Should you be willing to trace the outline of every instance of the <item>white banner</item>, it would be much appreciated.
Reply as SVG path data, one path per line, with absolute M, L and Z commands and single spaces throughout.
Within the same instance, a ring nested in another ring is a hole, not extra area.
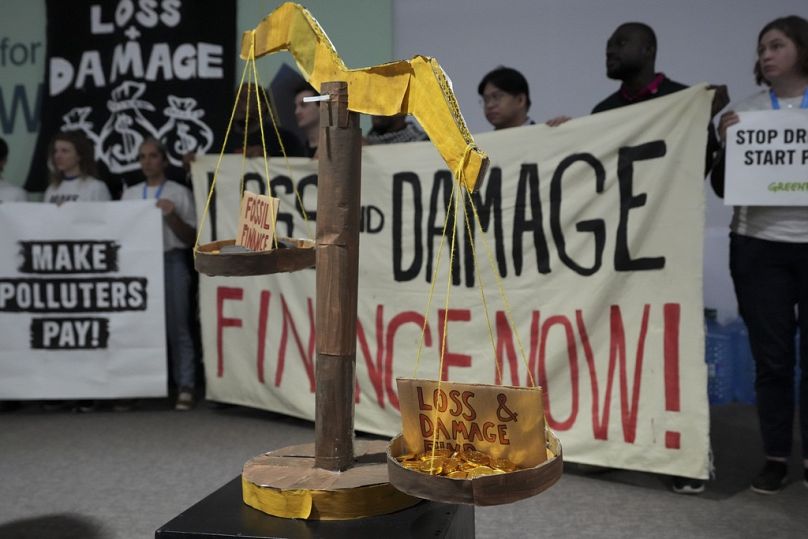
M 441 251 L 442 231 L 454 181 L 430 143 L 364 147 L 362 167 L 362 217 L 357 343 L 356 429 L 390 435 L 400 431 L 395 377 L 437 378 L 444 331 L 445 295 L 449 288 L 443 378 L 457 382 L 544 386 L 546 423 L 558 433 L 568 460 L 696 477 L 706 477 L 709 429 L 702 310 L 703 167 L 711 94 L 702 86 L 637 105 L 575 120 L 554 129 L 539 125 L 477 135 L 476 141 L 491 157 L 491 167 L 474 201 L 485 233 L 475 229 L 476 263 L 464 219 L 451 222 Z M 250 278 L 202 278 L 200 294 L 208 398 L 263 408 L 307 419 L 314 418 L 315 270 Z M 300 159 L 270 161 L 271 192 L 281 199 L 278 229 L 281 235 L 314 238 L 317 162 Z M 224 157 L 201 242 L 235 237 L 241 173 L 247 191 L 268 192 L 260 159 L 242 165 L 240 157 Z M 195 198 L 201 216 L 217 157 L 199 158 L 194 166 Z M 449 287 L 451 228 L 457 228 Z M 500 274 L 508 302 L 498 292 L 495 272 Z M 419 357 L 419 343 L 426 315 L 425 341 Z M 508 310 L 517 327 L 514 334 L 507 323 Z M 482 280 L 487 313 L 477 281 Z M 301 203 L 310 220 L 302 220 Z
M 167 391 L 162 243 L 162 216 L 152 202 L 75 202 L 62 204 L 0 203 L 0 252 L 6 253 L 0 261 L 0 399 L 61 399 L 154 397 L 165 396 Z
M 804 110 L 777 110 L 773 111 L 751 111 L 738 113 L 741 121 L 727 130 L 725 205 L 777 206 L 808 206 L 808 116 Z

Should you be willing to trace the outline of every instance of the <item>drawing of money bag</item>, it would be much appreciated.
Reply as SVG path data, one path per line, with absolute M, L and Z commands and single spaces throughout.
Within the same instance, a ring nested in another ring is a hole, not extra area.
M 97 145 L 99 138 L 92 130 L 93 124 L 89 118 L 92 112 L 92 107 L 75 107 L 62 116 L 62 125 L 60 130 L 64 132 L 73 131 L 81 131 L 87 138 L 93 142 L 96 155 L 100 151 Z
M 99 136 L 101 152 L 100 158 L 105 161 L 111 172 L 116 173 L 123 173 L 139 169 L 138 156 L 138 149 L 146 137 L 156 137 L 156 130 L 151 122 L 143 115 L 143 111 L 155 111 L 155 106 L 140 98 L 146 90 L 146 83 L 127 81 L 111 91 L 111 98 L 107 103 L 110 115 Z
M 172 95 L 168 95 L 167 99 L 169 106 L 163 110 L 164 115 L 170 119 L 160 130 L 160 140 L 165 144 L 171 163 L 178 166 L 182 165 L 182 157 L 189 153 L 206 153 L 213 143 L 213 131 L 201 119 L 205 114 L 204 110 L 198 109 L 196 99 L 189 97 L 180 97 Z

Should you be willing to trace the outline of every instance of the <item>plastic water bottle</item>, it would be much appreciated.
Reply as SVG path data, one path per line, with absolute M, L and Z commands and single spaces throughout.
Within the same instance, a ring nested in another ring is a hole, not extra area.
M 731 336 L 734 371 L 733 390 L 733 397 L 735 401 L 747 404 L 754 404 L 756 400 L 754 384 L 756 375 L 756 367 L 749 342 L 748 331 L 742 319 L 738 317 L 727 325 L 728 332 Z
M 717 320 L 717 313 L 715 309 L 705 309 L 704 313 L 705 321 L 705 359 L 708 369 L 708 396 L 710 405 L 714 405 L 730 403 L 733 397 L 733 371 L 731 339 L 725 328 Z

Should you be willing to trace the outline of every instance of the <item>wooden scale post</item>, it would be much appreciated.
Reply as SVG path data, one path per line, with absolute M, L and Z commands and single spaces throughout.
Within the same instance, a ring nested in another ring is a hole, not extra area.
M 358 281 L 361 171 L 361 133 L 358 114 L 348 110 L 347 82 L 327 82 L 320 89 L 330 100 L 322 102 L 320 112 L 319 163 L 316 238 L 316 363 L 315 467 L 342 472 L 353 465 L 354 402 Z
M 245 464 L 242 475 L 243 497 L 245 503 L 269 514 L 292 518 L 342 520 L 389 513 L 414 505 L 421 500 L 401 493 L 389 484 L 385 454 L 387 442 L 354 442 L 354 405 L 361 170 L 361 133 L 358 114 L 348 110 L 347 82 L 329 82 L 322 85 L 322 93 L 330 98 L 321 103 L 316 241 L 316 392 L 315 443 L 284 448 L 255 457 Z

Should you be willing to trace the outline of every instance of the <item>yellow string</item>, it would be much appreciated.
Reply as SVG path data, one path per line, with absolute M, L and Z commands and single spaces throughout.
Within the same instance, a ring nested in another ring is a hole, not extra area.
M 200 221 L 200 225 L 197 232 L 193 250 L 195 258 L 198 251 L 199 241 L 203 233 L 204 226 L 214 191 L 225 150 L 232 126 L 233 121 L 237 107 L 238 101 L 247 70 L 248 65 L 246 63 L 242 74 L 237 97 L 234 103 L 228 123 L 224 138 L 218 158 L 214 171 L 214 175 L 210 186 L 205 205 Z
M 445 353 L 445 345 L 447 337 L 449 302 L 452 286 L 453 263 L 455 254 L 455 247 L 457 232 L 457 227 L 453 226 L 452 230 L 450 247 L 449 266 L 444 306 L 443 335 L 441 345 L 439 365 L 438 382 L 440 389 L 440 384 Z M 457 215 L 457 197 L 454 187 L 452 193 L 452 197 L 450 200 L 450 210 L 453 216 L 453 221 L 456 225 Z
M 246 167 L 248 134 L 249 132 L 250 101 L 253 82 L 251 74 L 248 78 L 246 101 L 246 108 L 243 132 L 241 157 L 240 168 L 240 182 L 239 201 L 243 200 L 244 192 L 245 188 L 244 181 Z M 244 67 L 248 67 L 251 62 L 255 62 L 254 53 L 250 60 L 249 59 Z M 239 98 L 241 94 L 241 84 L 238 93 Z M 238 97 L 236 103 L 239 103 Z
M 244 136 L 242 142 L 242 153 L 240 183 L 240 198 L 243 197 L 247 142 L 250 118 L 250 105 L 253 81 L 262 92 L 267 105 L 274 130 L 279 142 L 288 174 L 292 177 L 291 169 L 272 108 L 264 90 L 260 83 L 255 62 L 254 43 L 249 60 L 245 63 L 222 145 L 214 172 L 214 176 L 209 190 L 194 244 L 194 257 L 198 252 L 198 248 L 217 181 L 222 161 L 230 134 L 245 80 L 247 78 L 247 103 L 244 126 Z M 257 89 L 255 97 L 258 106 L 259 122 L 261 133 L 265 173 L 268 187 L 269 179 L 268 161 L 264 131 L 260 96 Z M 294 192 L 302 210 L 306 233 L 311 239 L 310 223 L 298 190 L 293 186 Z M 273 230 L 273 240 L 276 248 L 278 244 L 276 226 Z M 273 212 L 272 219 L 276 223 L 274 206 L 269 209 Z
M 450 199 L 447 207 L 440 241 L 438 251 L 433 259 L 435 266 L 432 277 L 427 303 L 423 317 L 424 321 L 422 326 L 421 335 L 416 353 L 416 357 L 413 378 L 417 376 L 422 351 L 425 338 L 425 331 L 428 323 L 430 310 L 439 271 L 442 259 L 442 252 L 446 235 L 446 231 L 450 217 L 452 216 L 453 201 L 455 197 L 456 182 L 452 182 L 452 190 L 450 194 Z M 434 459 L 437 437 L 437 407 L 435 402 L 432 403 L 435 411 L 433 417 L 434 433 L 433 437 L 432 456 Z M 440 391 L 441 381 L 441 375 L 443 363 L 443 349 L 442 347 L 439 361 L 438 386 L 438 391 Z M 449 278 L 449 286 L 451 286 L 452 270 L 452 258 L 450 255 Z M 448 306 L 447 306 L 444 319 L 448 318 Z M 445 342 L 446 329 L 444 325 L 444 337 L 443 342 Z M 454 249 L 454 235 L 453 233 L 452 252 Z M 448 292 L 446 302 L 448 303 Z M 430 474 L 434 473 L 430 470 Z
M 279 143 L 285 166 L 288 176 L 292 179 L 292 173 L 286 150 L 278 128 L 278 122 L 275 117 L 272 102 L 268 96 L 266 90 L 260 81 L 260 78 L 257 78 L 257 84 L 260 89 L 269 112 L 275 134 Z M 313 235 L 311 229 L 311 225 L 300 194 L 295 183 L 293 181 L 293 192 L 299 204 L 303 219 L 305 232 L 308 239 L 312 239 Z M 258 77 L 258 73 L 256 70 L 256 77 Z
M 256 91 L 256 102 L 258 110 L 260 131 L 261 137 L 263 156 L 263 160 L 265 172 L 265 176 L 268 188 L 269 188 L 270 182 L 269 167 L 263 121 L 263 116 L 259 93 L 260 92 Z M 257 84 L 258 79 L 254 53 L 254 44 L 251 50 L 251 63 L 254 78 Z M 274 247 L 278 248 L 277 228 L 273 224 L 273 239 Z M 277 216 L 274 208 L 274 204 L 270 204 L 271 219 L 273 223 L 276 223 Z M 271 189 L 268 194 L 271 196 Z
M 423 317 L 424 321 L 422 328 L 421 335 L 416 352 L 416 359 L 414 369 L 413 378 L 416 378 L 419 367 L 421 354 L 425 338 L 425 331 L 428 324 L 430 310 L 442 257 L 442 252 L 446 235 L 446 231 L 451 213 L 452 202 L 450 198 L 450 202 L 446 209 L 446 216 L 444 222 L 438 251 L 433 259 L 435 266 L 432 277 L 426 308 Z M 450 197 L 453 197 L 455 190 L 455 182 L 452 182 L 452 191 Z
M 465 175 L 464 171 L 469 161 L 473 151 L 477 148 L 472 144 L 467 144 L 465 148 L 462 156 L 457 166 L 453 172 L 455 177 L 462 185 L 466 185 L 465 182 Z
M 489 336 L 492 347 L 492 353 L 498 378 L 502 380 L 502 374 L 500 364 L 496 359 L 496 345 L 487 302 L 484 290 L 482 275 L 478 270 L 475 273 L 477 277 L 481 299 L 484 309 Z M 471 248 L 474 268 L 477 268 L 477 256 L 476 247 L 468 211 L 466 204 L 464 204 L 464 218 L 469 239 L 469 243 Z M 471 194 L 466 191 L 470 206 L 475 204 Z M 491 268 L 496 272 L 498 268 Z
M 487 240 L 475 205 L 472 200 L 471 206 L 474 214 L 475 220 L 479 228 L 493 274 L 495 278 L 500 296 L 503 303 L 505 314 L 512 332 L 515 336 L 523 362 L 525 365 L 530 385 L 535 387 L 535 384 L 520 335 L 513 320 L 511 309 L 499 272 L 496 266 L 495 261 L 490 245 Z
M 453 226 L 452 231 L 446 294 L 445 297 L 444 309 L 443 328 L 439 358 L 437 382 L 437 391 L 438 399 L 435 398 L 435 394 L 433 392 L 433 432 L 431 456 L 433 463 L 437 447 L 438 423 L 438 400 L 441 393 L 442 375 L 448 329 L 448 324 L 449 302 L 452 285 L 453 262 L 455 253 L 455 247 L 457 227 Z M 453 222 L 456 223 L 457 215 L 457 197 L 453 181 L 453 188 L 450 197 L 450 201 L 447 210 L 447 215 L 451 215 L 454 217 Z M 430 475 L 434 475 L 435 472 L 433 464 L 430 467 Z

